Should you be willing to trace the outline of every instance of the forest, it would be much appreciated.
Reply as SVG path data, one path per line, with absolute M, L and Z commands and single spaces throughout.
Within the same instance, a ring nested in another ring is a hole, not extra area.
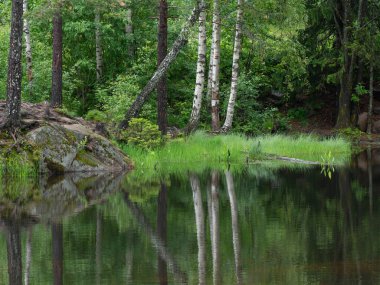
M 347 0 L 273 0 L 267 1 L 235 0 L 194 1 L 186 0 L 129 0 L 86 0 L 1 0 L 0 6 L 0 99 L 6 100 L 2 126 L 16 128 L 20 125 L 20 102 L 43 103 L 72 116 L 80 116 L 93 121 L 106 123 L 114 129 L 126 129 L 135 117 L 140 117 L 139 123 L 157 125 L 163 134 L 179 130 L 189 133 L 201 129 L 218 133 L 230 131 L 252 135 L 293 130 L 300 131 L 342 129 L 360 127 L 362 131 L 380 132 L 380 124 L 377 120 L 380 113 L 379 93 L 380 3 L 374 0 L 351 1 Z

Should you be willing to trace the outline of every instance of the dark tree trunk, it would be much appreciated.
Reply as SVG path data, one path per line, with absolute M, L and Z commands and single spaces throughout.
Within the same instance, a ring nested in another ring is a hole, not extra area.
M 7 227 L 7 249 L 8 265 L 9 285 L 22 285 L 22 259 L 20 227 L 18 223 L 14 221 L 9 221 Z
M 21 91 L 22 75 L 22 67 L 21 63 L 22 57 L 22 46 L 23 24 L 23 0 L 12 0 L 12 7 L 11 29 L 10 38 L 10 48 L 8 60 L 8 68 L 7 91 L 7 97 L 5 118 L 4 127 L 8 128 L 12 130 L 17 128 L 20 124 Z
M 157 234 L 162 241 L 165 246 L 167 242 L 167 188 L 164 182 L 161 182 L 161 190 L 159 193 L 157 201 L 158 202 L 157 217 Z M 160 284 L 164 285 L 168 284 L 167 265 L 166 261 L 158 254 L 158 269 Z
M 51 102 L 51 107 L 58 108 L 62 106 L 62 65 L 63 43 L 62 18 L 61 12 L 58 10 L 55 14 L 53 18 L 53 51 L 52 74 L 52 85 Z
M 165 58 L 167 54 L 168 42 L 167 44 L 168 30 L 168 4 L 166 0 L 160 0 L 159 11 L 158 39 L 158 67 Z M 165 75 L 163 75 L 157 86 L 157 122 L 160 130 L 162 134 L 166 134 L 167 124 L 167 80 Z
M 52 242 L 53 246 L 52 250 L 53 258 L 53 265 L 54 285 L 62 285 L 63 283 L 63 228 L 62 224 L 57 224 L 53 223 L 52 226 Z
M 171 63 L 174 61 L 181 50 L 187 43 L 191 28 L 196 23 L 200 13 L 203 8 L 204 7 L 200 4 L 200 0 L 198 0 L 196 6 L 193 10 L 191 15 L 174 43 L 169 53 L 161 63 L 156 71 L 150 80 L 135 100 L 134 102 L 127 112 L 124 119 L 121 123 L 119 127 L 123 129 L 127 128 L 130 120 L 134 117 L 138 116 L 139 112 L 151 93 L 155 88 L 160 80 L 166 73 Z

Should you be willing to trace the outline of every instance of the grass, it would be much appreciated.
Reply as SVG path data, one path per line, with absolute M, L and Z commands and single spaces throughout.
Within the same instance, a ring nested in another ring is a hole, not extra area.
M 201 172 L 207 169 L 225 169 L 228 164 L 238 169 L 245 165 L 248 161 L 266 161 L 270 155 L 284 156 L 323 163 L 326 157 L 334 157 L 334 164 L 341 165 L 346 163 L 350 160 L 351 154 L 351 144 L 347 141 L 340 137 L 322 139 L 316 136 L 306 135 L 295 136 L 271 135 L 249 138 L 237 134 L 214 136 L 208 135 L 202 132 L 198 132 L 186 139 L 179 139 L 168 142 L 165 146 L 153 151 L 148 151 L 140 149 L 134 146 L 122 145 L 121 148 L 135 163 L 135 171 L 130 175 L 137 176 L 141 179 L 144 177 L 153 177 L 164 174 L 195 172 Z M 281 163 L 282 168 L 287 164 Z

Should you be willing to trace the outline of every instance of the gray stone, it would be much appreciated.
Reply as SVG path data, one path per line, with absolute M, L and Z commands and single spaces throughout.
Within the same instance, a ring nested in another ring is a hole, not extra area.
M 34 152 L 38 153 L 39 167 L 39 171 L 43 173 L 90 172 L 119 171 L 131 168 L 132 164 L 129 159 L 108 140 L 85 126 L 78 124 L 65 125 L 55 124 L 47 124 L 31 131 L 25 137 L 28 143 L 34 147 Z

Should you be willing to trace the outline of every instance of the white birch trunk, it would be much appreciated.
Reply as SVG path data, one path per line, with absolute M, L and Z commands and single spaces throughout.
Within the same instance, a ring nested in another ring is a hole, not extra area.
M 226 117 L 224 124 L 222 128 L 222 132 L 227 132 L 231 129 L 233 120 L 234 110 L 238 89 L 239 65 L 241 50 L 242 31 L 243 11 L 242 6 L 244 0 L 238 0 L 237 11 L 236 31 L 234 48 L 233 57 L 232 72 L 231 87 L 229 100 Z
M 212 125 L 212 132 L 218 132 L 220 127 L 219 108 L 219 101 L 220 97 L 219 90 L 219 83 L 220 61 L 220 45 L 221 29 L 220 6 L 219 0 L 214 0 L 213 21 L 213 42 L 214 48 L 213 55 L 212 78 L 211 101 Z
M 30 30 L 29 21 L 27 17 L 24 17 L 23 22 L 24 25 L 23 28 L 25 40 L 25 49 L 26 59 L 27 77 L 29 88 L 29 92 L 30 96 L 32 94 L 33 78 L 32 49 L 31 45 L 31 41 Z M 24 15 L 27 14 L 28 10 L 28 0 L 23 0 L 23 9 Z
M 196 84 L 194 93 L 193 106 L 192 111 L 189 122 L 187 128 L 186 133 L 190 133 L 196 129 L 198 125 L 200 118 L 200 114 L 202 103 L 203 94 L 205 82 L 206 53 L 206 13 L 204 7 L 204 0 L 202 0 L 201 4 L 203 8 L 199 16 L 199 22 L 198 45 L 198 58 L 196 76 Z
M 100 82 L 102 78 L 103 74 L 103 58 L 102 43 L 101 32 L 100 28 L 101 28 L 100 18 L 100 14 L 98 10 L 96 10 L 95 15 L 95 22 L 96 50 L 96 72 L 97 82 Z
M 214 53 L 214 44 L 213 40 L 212 40 L 210 52 L 209 67 L 208 79 L 207 90 L 207 96 L 206 94 L 207 101 L 211 98 L 212 86 L 213 63 Z

